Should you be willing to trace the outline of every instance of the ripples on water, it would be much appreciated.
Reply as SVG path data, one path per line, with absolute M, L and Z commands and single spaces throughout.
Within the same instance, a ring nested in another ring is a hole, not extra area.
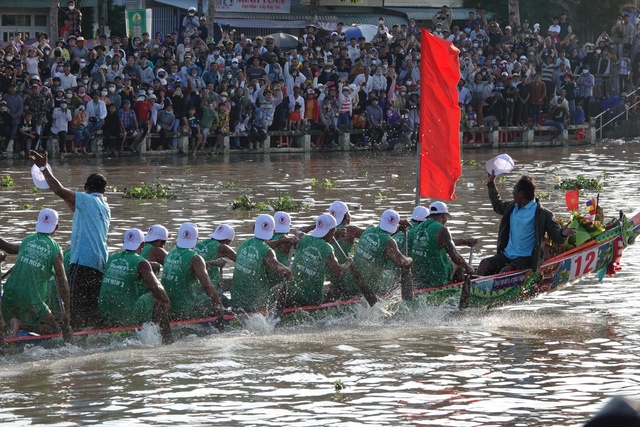
M 487 311 L 477 309 L 458 314 L 453 307 L 423 307 L 409 312 L 399 309 L 396 301 L 371 309 L 361 305 L 345 318 L 328 318 L 275 327 L 273 321 L 259 316 L 247 320 L 242 328 L 209 337 L 186 336 L 171 346 L 160 346 L 156 330 L 147 326 L 136 338 L 98 343 L 90 348 L 71 345 L 56 349 L 29 348 L 0 362 L 0 424 L 7 425 L 153 425 L 294 425 L 579 426 L 615 393 L 639 397 L 639 266 L 640 245 L 625 252 L 624 271 L 600 284 L 592 277 L 566 289 L 526 303 Z M 114 251 L 124 230 L 132 226 L 143 228 L 160 221 L 174 231 L 185 219 L 197 222 L 203 235 L 223 220 L 235 226 L 240 241 L 250 234 L 253 214 L 228 210 L 231 199 L 245 193 L 261 198 L 276 197 L 276 188 L 299 199 L 312 197 L 317 204 L 293 216 L 295 226 L 309 223 L 337 198 L 363 207 L 353 212 L 356 224 L 373 223 L 389 205 L 408 216 L 413 202 L 413 159 L 405 156 L 337 155 L 321 158 L 292 155 L 238 161 L 167 159 L 104 160 L 52 166 L 60 180 L 80 188 L 88 172 L 100 169 L 118 189 L 158 177 L 178 190 L 179 199 L 165 203 L 134 202 L 109 194 L 113 216 L 109 244 Z M 629 144 L 600 147 L 512 150 L 519 172 L 536 176 L 540 190 L 555 195 L 544 203 L 560 214 L 564 207 L 560 192 L 552 190 L 554 176 L 609 173 L 601 200 L 608 212 L 619 207 L 630 213 L 638 211 L 638 145 Z M 39 206 L 54 206 L 62 215 L 59 242 L 68 240 L 71 215 L 50 193 L 31 194 L 27 165 L 16 160 L 4 169 L 19 184 L 14 191 L 0 191 L 0 236 L 16 240 L 31 232 Z M 484 237 L 475 260 L 494 251 L 498 220 L 488 205 L 482 168 L 465 167 L 456 200 L 449 204 L 454 217 L 449 225 L 454 234 Z M 310 188 L 310 178 L 339 180 L 336 189 Z M 463 156 L 483 163 L 497 152 L 465 152 Z M 506 196 L 517 177 L 515 173 L 499 186 Z M 340 379 L 347 388 L 336 397 L 333 382 Z

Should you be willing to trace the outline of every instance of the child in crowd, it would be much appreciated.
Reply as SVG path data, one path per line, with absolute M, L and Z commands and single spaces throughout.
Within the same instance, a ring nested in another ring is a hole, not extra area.
M 287 122 L 287 130 L 299 130 L 302 118 L 301 115 L 301 110 L 302 106 L 297 102 L 294 108 L 294 111 L 290 112 Z
M 202 143 L 202 137 L 200 129 L 199 121 L 196 116 L 196 106 L 189 106 L 187 112 L 185 119 L 189 128 L 191 135 L 189 139 L 190 141 L 190 154 L 195 155 L 196 151 L 201 147 Z
M 575 109 L 573 113 L 572 122 L 577 125 L 580 125 L 585 123 L 585 114 L 581 102 L 576 102 L 575 107 Z

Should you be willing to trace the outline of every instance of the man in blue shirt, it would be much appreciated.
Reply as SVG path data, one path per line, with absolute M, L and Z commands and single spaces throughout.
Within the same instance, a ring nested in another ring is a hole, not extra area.
M 40 168 L 50 189 L 58 196 L 64 200 L 73 213 L 71 244 L 70 263 L 68 278 L 71 295 L 71 323 L 73 328 L 80 328 L 91 326 L 93 321 L 99 317 L 97 305 L 101 282 L 108 255 L 107 250 L 107 237 L 110 221 L 110 209 L 104 197 L 107 181 L 103 175 L 95 173 L 89 176 L 84 185 L 84 192 L 75 192 L 62 186 L 60 182 L 54 177 L 47 167 L 47 153 L 43 156 L 32 150 L 29 154 L 36 166 Z
M 522 176 L 513 187 L 513 201 L 503 201 L 495 185 L 495 175 L 493 171 L 488 177 L 487 185 L 492 206 L 495 212 L 502 216 L 498 233 L 497 255 L 482 260 L 476 272 L 479 275 L 488 275 L 505 272 L 528 269 L 537 271 L 542 261 L 543 254 L 542 245 L 546 234 L 549 239 L 557 243 L 563 243 L 565 238 L 575 233 L 573 229 L 562 227 L 553 219 L 553 213 L 542 207 L 535 197 L 535 182 L 530 176 Z

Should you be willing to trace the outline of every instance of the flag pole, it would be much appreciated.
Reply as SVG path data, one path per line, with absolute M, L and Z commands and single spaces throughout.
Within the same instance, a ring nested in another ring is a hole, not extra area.
M 416 143 L 416 181 L 415 196 L 415 200 L 414 207 L 420 206 L 420 159 L 421 149 L 420 144 L 421 146 L 420 139 L 420 129 L 418 135 L 418 139 Z

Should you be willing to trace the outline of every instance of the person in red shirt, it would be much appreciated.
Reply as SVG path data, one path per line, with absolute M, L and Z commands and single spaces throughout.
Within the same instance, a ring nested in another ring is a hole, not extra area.
M 136 114 L 136 118 L 139 124 L 139 132 L 141 132 L 141 139 L 144 138 L 146 139 L 147 149 L 151 149 L 150 142 L 150 138 L 146 138 L 150 130 L 151 118 L 151 111 L 152 107 L 151 103 L 147 99 L 146 92 L 142 89 L 138 94 L 134 103 L 133 104 L 133 108 Z

